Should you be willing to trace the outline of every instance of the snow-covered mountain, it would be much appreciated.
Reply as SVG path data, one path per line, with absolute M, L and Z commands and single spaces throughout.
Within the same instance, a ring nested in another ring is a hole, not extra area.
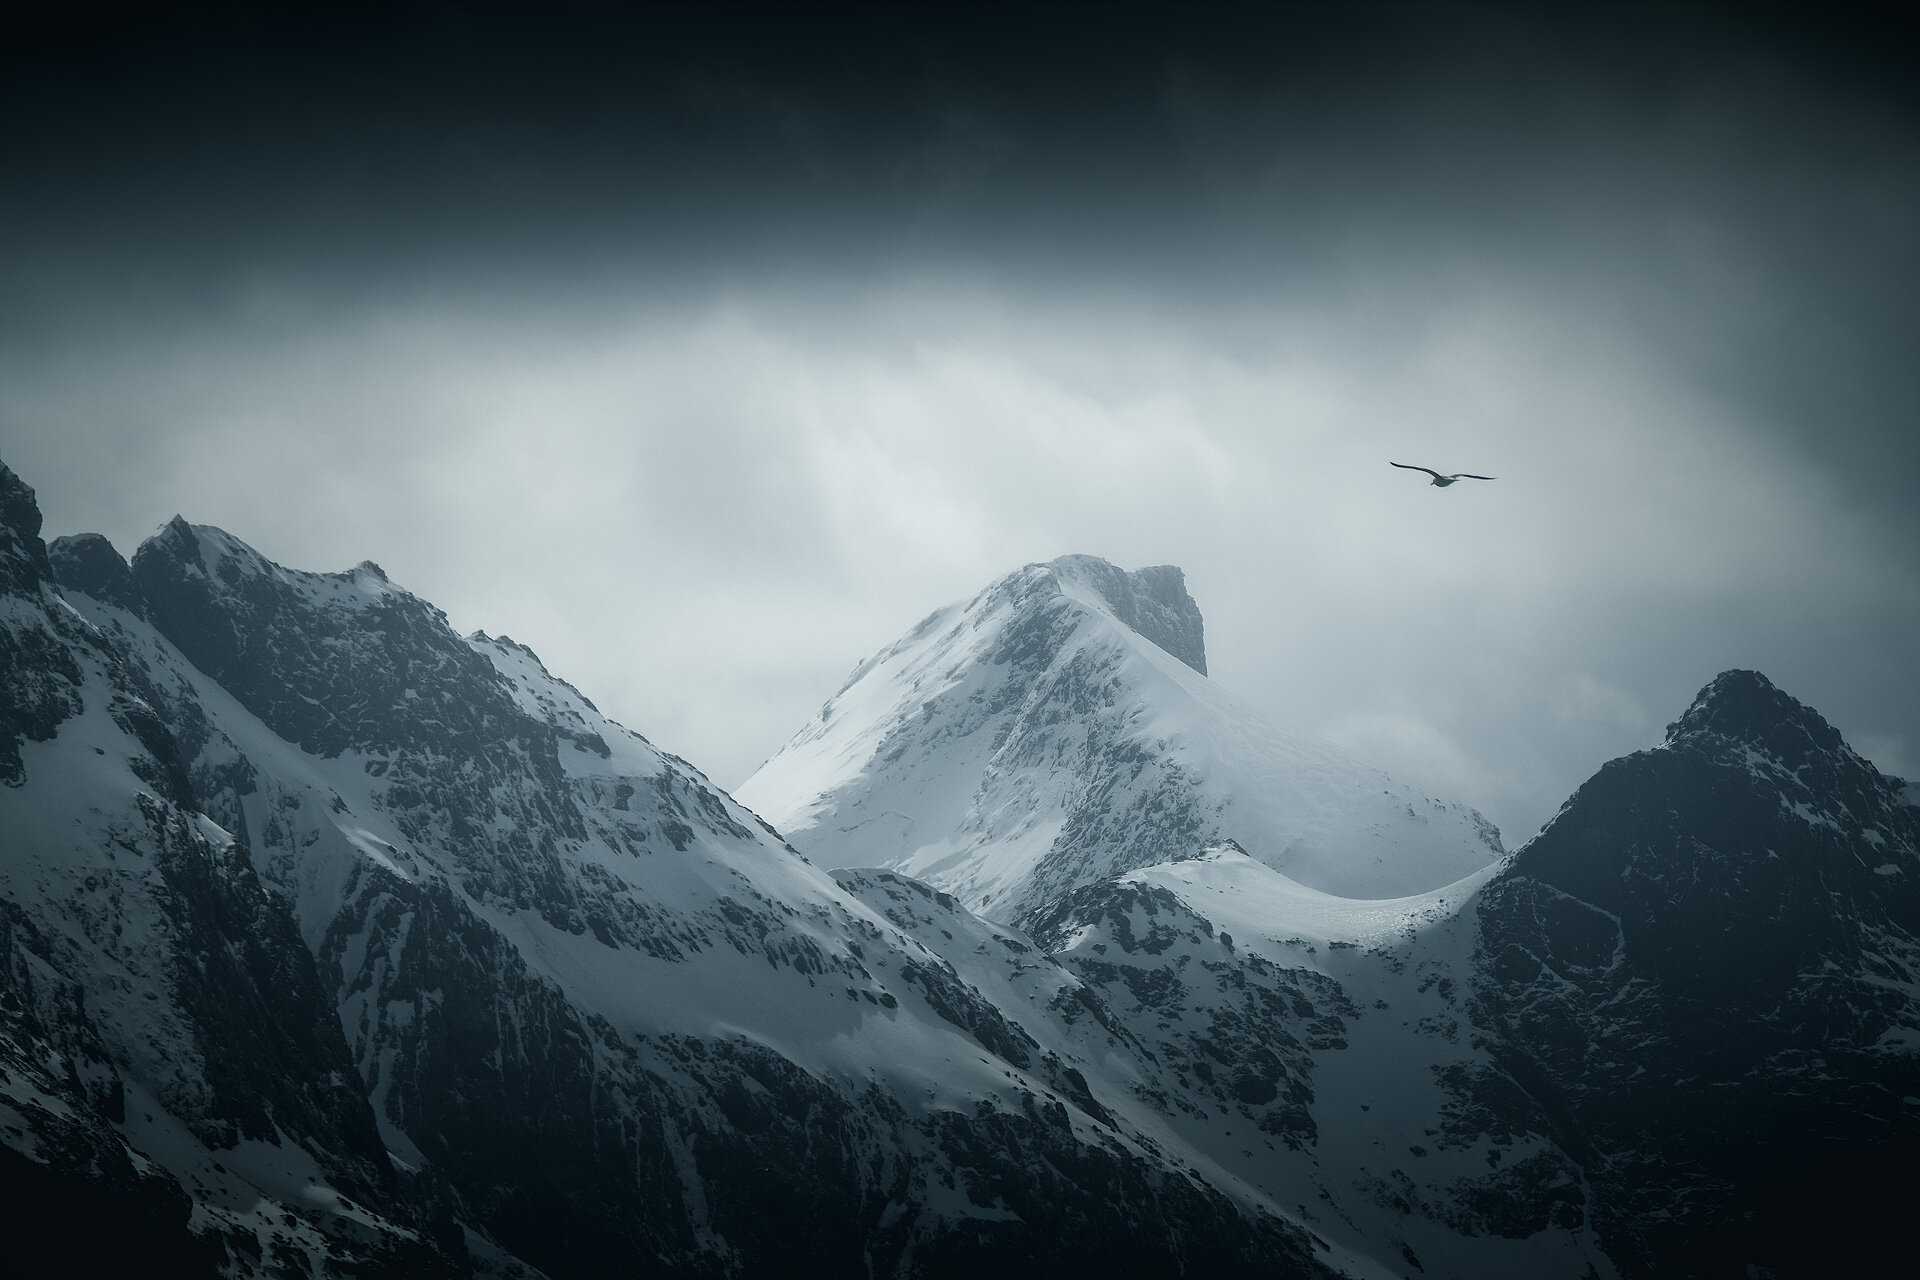
M 839 866 L 887 866 L 933 883 L 994 920 L 1021 922 L 1075 888 L 1228 841 L 1299 883 L 1340 896 L 1380 899 L 1437 889 L 1485 866 L 1502 854 L 1497 831 L 1474 810 L 1408 788 L 1328 744 L 1274 726 L 1207 679 L 1201 616 L 1178 569 L 1166 566 L 1126 572 L 1092 556 L 1068 556 L 1007 575 L 971 600 L 935 612 L 896 643 L 865 661 L 816 717 L 739 789 L 739 797 L 803 851 Z
M 1356 901 L 1312 891 L 1228 846 L 1075 890 L 1033 921 L 1033 940 L 1088 987 L 1163 1073 L 1140 1086 L 1167 1095 L 1181 1138 L 1301 1215 L 1336 1246 L 1401 1260 L 1410 1271 L 1469 1276 L 1807 1276 L 1866 1273 L 1903 1246 L 1905 1194 L 1920 1125 L 1920 788 L 1881 775 L 1818 716 L 1753 672 L 1731 671 L 1711 681 L 1658 748 L 1609 763 L 1520 853 L 1442 890 L 1394 901 Z
M 9 1268 L 20 1274 L 212 1274 L 215 1269 L 431 1276 L 469 1270 L 463 1242 L 388 1161 L 328 991 L 289 914 L 256 874 L 243 843 L 198 810 L 184 757 L 122 653 L 57 594 L 31 490 L 0 466 L 0 1182 Z
M 1315 1233 L 1346 1254 L 1366 1256 L 1351 1269 L 1366 1276 L 1440 1275 L 1541 1280 L 1614 1274 L 1582 1202 L 1582 1170 L 1547 1137 L 1524 1131 L 1460 1133 L 1456 1081 L 1492 1077 L 1499 1067 L 1471 1019 L 1476 934 L 1472 906 L 1494 867 L 1447 888 L 1394 901 L 1341 898 L 1306 888 L 1227 845 L 1185 861 L 1143 869 L 1071 894 L 1035 921 L 1035 942 L 1087 985 L 1158 1068 L 1153 1082 L 1181 1139 L 1300 1215 Z
M 286 570 L 222 531 L 174 520 L 127 559 L 95 535 L 42 543 L 31 491 L 0 466 L 0 1197 L 11 1261 L 25 1271 L 213 1275 L 1093 1276 L 1618 1277 L 1858 1274 L 1903 1245 L 1906 1173 L 1920 1136 L 1920 792 L 1866 764 L 1820 717 L 1749 671 L 1713 680 L 1656 749 L 1607 764 L 1528 847 L 1501 859 L 1472 812 L 1424 800 L 1335 752 L 1260 724 L 1205 680 L 1201 622 L 1174 569 L 1126 573 L 1084 557 L 1027 568 L 877 656 L 755 784 L 785 779 L 811 860 L 692 768 L 617 725 L 510 639 L 459 635 L 370 563 L 336 575 Z
M 1920 1154 L 1920 787 L 1879 774 L 1822 717 L 1749 670 L 1719 675 L 1668 730 L 1664 746 L 1608 763 L 1480 895 L 1476 1012 L 1504 1072 L 1539 1105 L 1532 1126 L 1581 1159 L 1595 1224 L 1622 1271 L 1632 1275 L 1870 1274 L 1904 1249 L 1914 1157 Z
M 202 1165 L 248 1170 L 233 1141 L 297 1143 L 346 1203 L 397 1203 L 397 1221 L 354 1229 L 390 1253 L 415 1242 L 444 1266 L 570 1275 L 651 1272 L 679 1275 L 1106 1273 L 1328 1274 L 1306 1233 L 1244 1184 L 1195 1176 L 1184 1153 L 1101 1105 L 1070 1039 L 1054 1051 L 878 908 L 809 862 L 689 767 L 612 722 L 511 640 L 453 634 L 440 614 L 366 563 L 340 575 L 287 571 L 219 530 L 172 521 L 125 563 L 102 539 L 82 535 L 41 551 L 30 493 L 11 478 L 25 570 L 11 569 L 9 659 L 7 877 L 12 943 L 84 928 L 118 946 L 158 946 L 176 926 L 163 885 L 149 908 L 90 884 L 95 864 L 122 857 L 121 827 L 85 815 L 163 810 L 254 904 L 235 929 L 284 944 L 271 971 L 298 970 L 325 1036 L 316 1052 L 253 1054 L 253 1040 L 233 1032 L 188 1055 L 186 1033 L 144 1048 L 139 1027 L 104 1035 L 96 1057 L 153 1103 L 153 1121 L 118 1118 L 110 1101 L 87 1101 L 92 1138 L 56 1152 L 41 1136 L 53 1121 L 0 1133 L 32 1188 L 98 1181 L 93 1148 L 123 1150 L 188 1221 L 183 1247 L 204 1246 Z M 268 1134 L 217 1129 L 219 1084 L 234 1061 L 262 1088 L 339 1094 L 356 1129 Z M 131 988 L 108 959 L 43 947 L 35 989 L 176 1018 L 194 1002 L 178 982 Z M 357 1236 L 260 1173 L 263 1216 L 338 1252 Z M 123 769 L 93 767 L 94 722 L 124 703 Z M 278 1266 L 272 1249 L 229 1251 L 225 1270 L 248 1275 Z M 200 1153 L 146 1138 L 138 1123 L 204 1134 Z M 36 1102 L 42 1120 L 94 1098 L 73 1089 Z M 10 1041 L 19 1060 L 39 1059 L 41 1018 Z M 67 679 L 89 653 L 106 675 Z

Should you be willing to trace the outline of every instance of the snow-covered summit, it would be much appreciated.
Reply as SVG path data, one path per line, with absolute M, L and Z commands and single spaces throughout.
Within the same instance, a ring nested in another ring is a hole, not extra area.
M 28 831 L 34 877 L 47 852 L 111 862 L 125 846 L 73 819 L 141 802 L 130 782 L 159 778 L 275 915 L 286 963 L 304 967 L 337 1052 L 319 1078 L 357 1103 L 363 1145 L 432 1184 L 471 1241 L 506 1250 L 553 1276 L 640 1271 L 743 1276 L 787 1274 L 796 1256 L 822 1270 L 911 1275 L 914 1256 L 1026 1259 L 1042 1275 L 1110 1247 L 1171 1275 L 1178 1259 L 1215 1274 L 1252 1274 L 1281 1257 L 1290 1273 L 1318 1275 L 1304 1233 L 1231 1177 L 1195 1185 L 1153 1114 L 1115 1120 L 1085 1085 L 1097 1066 L 1045 1016 L 1001 1011 L 902 925 L 790 848 L 694 769 L 606 717 L 526 647 L 504 637 L 455 635 L 443 615 L 366 564 L 336 575 L 284 568 L 224 532 L 175 520 L 141 547 L 121 583 L 117 551 L 83 534 L 47 570 L 28 565 L 30 642 L 0 652 L 0 746 L 29 756 L 23 767 L 0 757 L 0 832 Z M 83 648 L 127 686 L 126 737 L 167 748 L 111 773 L 115 743 L 77 714 L 100 703 L 68 668 Z M 0 914 L 0 1081 L 40 1048 L 6 1034 L 6 917 Z M 62 921 L 75 892 L 31 903 L 34 921 Z M 95 988 L 139 991 L 70 968 L 95 1009 Z M 261 1062 L 263 1077 L 304 1078 L 284 1054 Z M 38 546 L 36 512 L 19 517 L 21 555 Z M 0 1161 L 15 1132 L 0 1088 Z M 69 757 L 58 771 L 43 766 L 48 736 Z M 953 1192 L 992 1180 L 992 1203 Z M 192 1120 L 207 1108 L 190 1098 L 168 1112 Z M 44 692 L 20 718 L 13 691 Z M 191 1078 L 203 1059 L 165 1053 Z M 396 1199 L 354 1186 L 356 1203 Z M 193 1186 L 198 1165 L 166 1166 Z M 404 1212 L 387 1233 L 406 1244 Z M 0 857 L 0 890 L 17 855 Z
M 1468 875 L 1501 855 L 1497 832 L 1472 809 L 1423 795 L 1327 744 L 1272 724 L 1206 678 L 1201 615 L 1170 565 L 1129 573 L 1092 556 L 1070 556 L 1010 573 L 967 602 L 934 612 L 900 641 L 868 659 L 810 723 L 740 789 L 739 796 L 801 849 L 838 866 L 886 866 L 928 880 L 994 919 L 1017 920 L 1076 887 L 1232 839 L 1257 859 L 1312 888 L 1346 897 L 1383 898 L 1425 892 Z
M 1735 669 L 1722 672 L 1703 688 L 1683 715 L 1667 727 L 1666 742 L 1671 746 L 1709 735 L 1764 751 L 1783 761 L 1801 762 L 1812 754 L 1847 750 L 1840 733 L 1817 712 L 1776 687 L 1767 677 L 1756 671 Z
M 340 575 L 287 570 L 219 531 L 173 521 L 129 564 L 93 534 L 42 545 L 32 492 L 0 465 L 0 1165 L 25 1271 L 573 1276 L 656 1271 L 737 1280 L 809 1272 L 929 1275 L 1619 1277 L 1675 1271 L 1866 1272 L 1901 1245 L 1904 1179 L 1920 1121 L 1920 815 L 1911 785 L 1880 775 L 1812 712 L 1749 671 L 1717 677 L 1659 747 L 1607 764 L 1528 848 L 1496 862 L 1474 819 L 1248 712 L 1205 678 L 1200 616 L 1173 568 L 1127 572 L 1085 556 L 1029 566 L 933 617 L 865 665 L 778 761 L 817 862 L 807 861 L 696 771 L 610 720 L 520 643 L 467 635 L 367 563 Z M 890 841 L 957 892 L 887 869 L 835 871 Z M 1437 888 L 1452 858 L 1479 869 Z
M 1110 613 L 1114 618 L 1204 676 L 1207 672 L 1201 611 L 1186 590 L 1182 569 L 1163 564 L 1126 572 L 1095 556 L 1070 554 L 1022 572 L 1039 569 L 1038 578 L 1050 570 L 1062 593 Z

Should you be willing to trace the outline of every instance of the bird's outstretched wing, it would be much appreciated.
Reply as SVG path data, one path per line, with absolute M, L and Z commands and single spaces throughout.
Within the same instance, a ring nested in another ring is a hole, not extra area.
M 1418 470 L 1435 477 L 1436 479 L 1441 478 L 1439 473 L 1428 468 L 1390 462 L 1390 466 L 1406 469 Z
M 1483 476 L 1466 473 L 1456 473 L 1450 478 L 1455 479 L 1468 478 L 1486 480 L 1493 480 L 1497 478 L 1493 477 Z

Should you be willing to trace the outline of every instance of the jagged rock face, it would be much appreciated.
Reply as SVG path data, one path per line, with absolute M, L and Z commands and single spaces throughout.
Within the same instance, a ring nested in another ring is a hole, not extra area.
M 332 758 L 349 749 L 402 753 L 445 744 L 505 746 L 527 735 L 550 740 L 552 728 L 519 713 L 485 658 L 460 642 L 438 610 L 393 586 L 371 561 L 339 575 L 287 571 L 216 528 L 191 526 L 177 517 L 137 550 L 130 572 L 160 631 L 190 660 L 276 733 L 315 755 Z M 529 752 L 551 778 L 550 750 Z
M 52 571 L 39 535 L 42 519 L 31 489 L 0 463 L 0 595 L 6 602 L 0 617 L 0 784 L 16 786 L 23 782 L 22 743 L 49 741 L 61 723 L 82 710 L 78 689 L 83 676 L 71 650 L 75 632 L 68 620 L 51 612 Z
M 1166 888 L 1121 880 L 1079 889 L 1047 910 L 1034 923 L 1034 937 L 1047 951 L 1072 952 L 1071 969 L 1127 1021 L 1140 1023 L 1152 1058 L 1173 1072 L 1183 1096 L 1179 1104 L 1241 1117 L 1258 1133 L 1273 1137 L 1295 1152 L 1314 1146 L 1319 1134 L 1311 1112 L 1314 1053 L 1347 1048 L 1344 1019 L 1359 1016 L 1339 984 L 1310 969 L 1279 969 L 1257 954 L 1237 954 L 1230 936 L 1222 942 L 1214 926 Z
M 605 743 L 585 736 L 563 743 L 554 726 L 521 710 L 493 663 L 450 631 L 442 613 L 389 583 L 377 566 L 366 563 L 343 575 L 286 571 L 218 530 L 194 527 L 177 518 L 135 552 L 131 572 L 156 628 L 196 666 L 280 737 L 323 759 L 351 753 L 378 783 L 382 802 L 409 835 L 445 830 L 470 892 L 481 898 L 560 913 L 571 894 L 553 842 L 583 835 L 575 809 L 552 801 L 567 788 L 561 748 L 605 752 Z
M 0 589 L 10 594 L 31 595 L 53 578 L 45 547 L 40 538 L 42 519 L 33 490 L 8 468 L 0 463 Z
M 401 1193 L 358 1082 L 329 997 L 284 905 L 263 888 L 243 849 L 191 807 L 191 789 L 175 742 L 108 641 L 54 594 L 30 491 L 0 467 L 8 587 L 0 596 L 8 643 L 0 645 L 0 684 L 38 717 L 15 717 L 7 785 L 0 792 L 0 1164 L 9 1209 L 34 1212 L 35 1231 L 10 1233 L 9 1259 L 32 1269 L 132 1264 L 208 1274 L 216 1265 L 238 1275 L 299 1257 L 326 1266 L 439 1274 L 465 1255 L 459 1244 L 424 1238 L 420 1208 Z M 93 1211 L 126 1236 L 84 1220 Z
M 1020 923 L 1073 889 L 1227 840 L 1306 884 L 1351 896 L 1385 897 L 1430 890 L 1482 867 L 1500 853 L 1498 833 L 1470 808 L 1425 797 L 1323 743 L 1274 727 L 1205 680 L 1202 623 L 1176 569 L 1162 567 L 1127 573 L 1093 557 L 1069 556 L 1011 574 L 969 602 L 942 610 L 862 666 L 813 721 L 741 788 L 740 796 L 803 849 L 846 866 L 889 866 L 936 884 L 991 918 Z
M 1204 622 L 1198 607 L 1186 590 L 1183 571 L 1171 565 L 1149 567 L 1128 572 L 1092 556 L 1067 556 L 1053 562 L 1059 571 L 1093 588 L 1121 623 L 1202 675 L 1207 674 L 1204 640 Z
M 1900 1248 L 1906 1167 L 1920 1130 L 1920 970 L 1914 876 L 1920 869 L 1920 824 L 1912 786 L 1880 775 L 1824 721 L 1753 673 L 1727 672 L 1671 727 L 1665 747 L 1608 764 L 1511 864 L 1420 903 L 1349 903 L 1309 894 L 1228 849 L 1077 890 L 1034 921 L 1037 940 L 1097 993 L 1106 1016 L 1173 1072 L 1156 1083 L 1193 1131 L 1193 1107 L 1236 1126 L 1258 1117 L 1195 1077 L 1239 1073 L 1257 1088 L 1277 1061 L 1276 1095 L 1309 1125 L 1269 1111 L 1256 1132 L 1290 1134 L 1314 1163 L 1248 1164 L 1254 1182 L 1277 1197 L 1337 1211 L 1308 1223 L 1359 1250 L 1402 1242 L 1406 1266 L 1477 1275 L 1783 1275 L 1863 1271 Z M 1262 1017 L 1245 1017 L 1263 986 L 1277 997 Z
M 1472 954 L 1458 904 L 1473 900 L 1474 882 L 1424 897 L 1385 903 L 1339 899 L 1305 889 L 1228 845 L 1073 892 L 1036 920 L 1034 940 L 1083 985 L 1057 1007 L 1067 1021 L 1092 1019 L 1140 1051 L 1125 1093 L 1103 1095 L 1116 1112 L 1145 1108 L 1214 1165 L 1287 1207 L 1365 1274 L 1443 1274 L 1534 1279 L 1611 1274 L 1588 1221 L 1580 1167 L 1537 1125 L 1538 1105 L 1503 1075 L 1468 1022 Z M 1472 1091 L 1498 1105 L 1476 1111 L 1461 1099 Z
M 95 536 L 42 547 L 30 489 L 0 476 L 0 1196 L 38 1217 L 68 1205 L 123 1225 L 115 1241 L 39 1231 L 8 1255 L 36 1269 L 388 1273 L 767 1275 L 1461 1275 L 1521 1278 L 1854 1271 L 1895 1244 L 1920 1098 L 1916 793 L 1858 759 L 1825 722 L 1750 672 L 1718 678 L 1654 750 L 1607 765 L 1542 836 L 1503 867 L 1472 812 L 1425 801 L 1330 751 L 1260 726 L 1206 682 L 1201 622 L 1177 574 L 1071 557 L 1017 573 L 873 659 L 783 756 L 813 847 L 839 865 L 887 849 L 897 867 L 824 873 L 690 767 L 615 724 L 511 640 L 456 634 L 370 564 L 341 575 L 290 572 L 219 531 L 173 522 L 126 564 Z M 1346 864 L 1311 843 L 1331 829 L 1451 851 L 1472 875 L 1393 902 L 1323 890 Z M 989 895 L 1033 933 L 971 913 Z
M 1812 1274 L 1888 1246 L 1899 1214 L 1891 1198 L 1920 1133 L 1920 987 L 1920 815 L 1905 784 L 1885 777 L 1850 750 L 1827 722 L 1750 671 L 1720 675 L 1670 730 L 1664 747 L 1610 762 L 1487 890 L 1479 913 L 1485 974 L 1476 994 L 1504 1066 L 1541 1104 L 1556 1138 L 1586 1163 L 1611 1251 L 1628 1274 L 1738 1275 L 1747 1261 L 1786 1274 Z
M 86 1013 L 84 985 L 59 976 L 48 940 L 41 936 L 26 909 L 0 898 L 0 1193 L 7 1205 L 9 1266 L 25 1274 L 210 1274 L 216 1262 L 217 1245 L 195 1237 L 190 1228 L 193 1201 L 172 1175 L 143 1158 L 116 1128 L 126 1115 L 126 1091 L 107 1048 Z
M 1180 1160 L 1102 1111 L 1073 1056 L 1044 1047 L 935 953 L 803 859 L 690 768 L 613 723 L 511 640 L 453 635 L 441 615 L 366 566 L 339 576 L 288 571 L 223 533 L 174 521 L 132 559 L 133 609 L 86 593 L 113 577 L 87 538 L 58 558 L 71 600 L 123 662 L 154 720 L 182 746 L 177 785 L 243 840 L 257 874 L 289 904 L 328 987 L 383 1144 L 418 1195 L 556 1277 L 657 1268 L 682 1276 L 785 1275 L 798 1259 L 817 1272 L 1057 1274 L 1098 1258 L 1117 1275 L 1165 1275 L 1199 1264 L 1230 1274 L 1324 1274 L 1302 1233 L 1267 1207 L 1187 1174 Z
M 139 616 L 144 616 L 145 609 L 127 562 L 104 536 L 90 533 L 56 538 L 47 548 L 52 576 L 62 587 L 75 590 Z

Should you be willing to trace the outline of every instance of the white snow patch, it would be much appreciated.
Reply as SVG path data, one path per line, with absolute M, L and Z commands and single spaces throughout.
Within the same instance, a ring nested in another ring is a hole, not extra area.
M 1486 866 L 1501 855 L 1488 827 L 1466 806 L 1431 799 L 1330 745 L 1272 723 L 1116 618 L 1100 594 L 1058 563 L 1030 566 L 964 604 L 937 611 L 904 639 L 868 660 L 807 726 L 740 788 L 739 797 L 800 847 L 841 866 L 890 866 L 954 892 L 973 909 L 1002 918 L 1020 907 L 1035 869 L 1065 848 L 1086 862 L 1075 874 L 1082 883 L 1131 868 L 1101 863 L 1120 836 L 1088 849 L 1062 842 L 1078 821 L 1098 823 L 1190 804 L 1208 839 L 1231 838 L 1254 857 L 1303 884 L 1339 896 L 1376 900 L 1432 890 Z M 1046 638 L 1045 670 L 1016 688 L 1002 645 L 1033 643 Z

